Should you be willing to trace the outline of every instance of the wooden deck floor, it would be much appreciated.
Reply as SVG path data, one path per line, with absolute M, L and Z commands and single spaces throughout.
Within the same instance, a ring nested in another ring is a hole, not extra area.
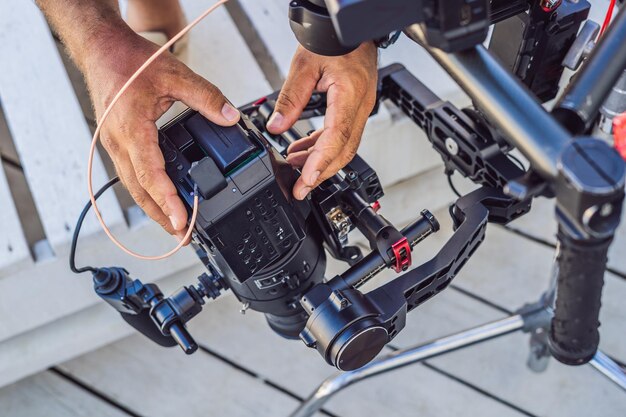
M 314 351 L 306 348 L 301 342 L 284 340 L 272 333 L 262 315 L 252 312 L 241 315 L 237 301 L 229 294 L 204 307 L 204 312 L 191 322 L 189 328 L 202 347 L 195 355 L 186 356 L 178 350 L 158 348 L 140 335 L 135 335 L 51 368 L 0 390 L 0 417 L 75 417 L 176 416 L 277 417 L 286 416 L 326 378 L 334 372 Z M 351 387 L 330 401 L 321 415 L 343 417 L 445 417 L 468 416 L 495 417 L 538 416 L 563 417 L 624 417 L 626 413 L 626 394 L 588 366 L 568 368 L 552 360 L 545 373 L 535 374 L 527 368 L 528 335 L 515 334 L 399 370 Z M 536 300 L 547 286 L 553 254 L 552 206 L 550 202 L 538 201 L 532 213 L 513 226 L 538 238 L 533 240 L 499 227 L 490 227 L 486 241 L 450 288 L 409 315 L 406 329 L 393 341 L 391 348 L 403 348 L 505 316 L 528 302 Z M 441 231 L 419 246 L 415 253 L 417 263 L 431 257 L 452 233 L 445 205 L 453 199 L 440 168 L 436 167 L 387 189 L 387 195 L 382 201 L 384 215 L 399 225 L 411 220 L 424 208 L 440 208 L 435 213 L 443 226 Z M 622 228 L 611 257 L 613 272 L 607 274 L 602 313 L 601 344 L 604 350 L 624 363 L 626 356 L 626 226 Z M 221 72 L 215 82 L 227 83 L 227 77 L 245 77 L 244 67 L 241 73 Z M 190 17 L 204 7 L 191 1 L 185 1 Z M 180 277 L 179 282 L 192 282 L 200 267 Z M 342 271 L 340 263 L 330 262 L 329 275 Z M 246 94 L 261 95 L 270 87 L 265 84 Z M 234 90 L 227 93 L 237 101 L 245 100 Z M 256 0 L 243 0 L 243 4 L 254 9 Z M 211 53 L 207 42 L 198 56 Z M 392 274 L 387 272 L 372 283 L 388 279 Z M 202 61 L 196 57 L 195 66 L 202 73 Z M 282 68 L 287 58 L 280 56 L 276 58 Z M 200 32 L 209 30 L 206 25 L 198 28 Z M 177 289 L 165 286 L 165 292 Z

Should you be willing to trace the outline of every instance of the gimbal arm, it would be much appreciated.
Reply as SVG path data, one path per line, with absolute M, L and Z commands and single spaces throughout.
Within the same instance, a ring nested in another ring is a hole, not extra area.
M 427 45 L 420 27 L 414 25 L 406 30 L 407 35 L 424 47 L 461 86 L 487 116 L 505 135 L 505 139 L 520 150 L 531 163 L 531 169 L 542 177 L 548 189 L 556 195 L 560 245 L 558 285 L 555 312 L 550 335 L 551 351 L 558 360 L 570 364 L 586 363 L 597 350 L 600 300 L 608 248 L 620 221 L 624 194 L 624 163 L 616 152 L 604 142 L 594 138 L 573 139 L 565 129 L 534 100 L 527 90 L 509 75 L 481 44 L 463 52 L 448 54 Z M 626 62 L 623 40 L 609 36 L 600 40 L 595 59 L 610 57 L 617 62 Z M 626 27 L 623 10 L 608 34 L 621 34 Z M 591 101 L 600 102 L 585 105 L 585 109 L 598 109 L 605 95 L 594 94 Z M 575 92 L 591 87 L 578 84 L 579 79 L 575 79 L 568 89 Z M 586 64 L 587 68 L 595 68 L 594 55 Z M 527 189 L 517 195 L 533 194 Z M 588 113 L 585 118 L 596 117 Z

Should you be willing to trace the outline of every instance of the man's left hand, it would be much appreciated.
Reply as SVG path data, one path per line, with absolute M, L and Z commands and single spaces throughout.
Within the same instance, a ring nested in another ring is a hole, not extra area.
M 352 160 L 357 151 L 366 122 L 375 104 L 377 83 L 377 49 L 373 43 L 369 42 L 361 45 L 354 51 L 346 55 L 334 57 L 321 56 L 308 51 L 300 45 L 293 58 L 290 71 L 279 96 L 274 112 L 267 125 L 268 131 L 274 134 L 280 134 L 291 128 L 298 119 L 314 91 L 327 92 L 327 108 L 323 128 L 292 144 L 288 150 L 288 162 L 294 166 L 302 167 L 301 174 L 293 189 L 294 198 L 304 199 L 312 189 L 336 173 Z

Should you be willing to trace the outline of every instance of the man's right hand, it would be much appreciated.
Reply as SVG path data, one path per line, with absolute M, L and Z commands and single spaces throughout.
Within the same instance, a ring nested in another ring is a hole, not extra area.
M 166 174 L 164 161 L 158 145 L 156 122 L 170 107 L 176 101 L 180 101 L 199 112 L 214 123 L 224 126 L 234 125 L 240 118 L 239 112 L 226 99 L 219 89 L 195 73 L 169 53 L 165 53 L 151 64 L 118 101 L 101 130 L 101 141 L 112 159 L 120 178 L 134 199 L 148 215 L 172 235 L 183 238 L 187 219 L 187 212 L 174 185 Z M 109 47 L 90 54 L 84 71 L 98 121 L 108 105 L 131 75 L 159 48 L 132 32 L 112 34 L 107 43 Z

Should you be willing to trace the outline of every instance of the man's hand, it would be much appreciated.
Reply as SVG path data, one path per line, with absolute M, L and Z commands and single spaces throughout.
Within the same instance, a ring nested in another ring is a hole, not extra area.
M 298 199 L 304 199 L 312 189 L 333 175 L 350 162 L 356 153 L 366 122 L 375 104 L 377 81 L 377 48 L 369 41 L 349 54 L 336 57 L 327 57 L 314 54 L 299 46 L 293 59 L 290 72 L 277 101 L 275 111 L 268 123 L 267 128 L 271 133 L 278 134 L 288 130 L 298 119 L 309 100 L 314 90 L 327 92 L 327 110 L 324 122 L 324 128 L 292 144 L 288 150 L 288 163 L 302 168 L 301 175 L 294 187 L 293 194 Z
M 158 145 L 156 121 L 175 101 L 180 101 L 197 110 L 211 121 L 223 126 L 233 125 L 240 119 L 239 111 L 229 104 L 218 88 L 196 74 L 167 52 L 155 61 L 134 83 L 113 109 L 101 132 L 101 141 L 112 159 L 120 177 L 134 199 L 150 217 L 160 224 L 165 230 L 179 238 L 183 237 L 187 219 L 187 213 L 174 185 L 166 174 L 164 160 Z M 154 45 L 131 32 L 123 35 L 121 39 L 110 39 L 109 47 L 90 57 L 85 74 L 98 119 L 119 89 L 142 63 L 158 48 Z
M 133 197 L 146 213 L 166 230 L 179 238 L 183 237 L 187 219 L 187 212 L 165 170 L 164 160 L 159 149 L 156 122 L 175 101 L 181 101 L 213 122 L 223 126 L 234 125 L 240 119 L 239 111 L 229 104 L 218 88 L 196 74 L 170 54 L 165 54 L 153 62 L 139 78 L 133 83 L 111 112 L 101 131 L 101 141 L 109 153 L 121 178 Z M 131 76 L 158 48 L 135 33 L 122 19 L 117 0 L 36 0 L 49 21 L 61 38 L 74 61 L 85 77 L 98 120 L 112 99 Z

